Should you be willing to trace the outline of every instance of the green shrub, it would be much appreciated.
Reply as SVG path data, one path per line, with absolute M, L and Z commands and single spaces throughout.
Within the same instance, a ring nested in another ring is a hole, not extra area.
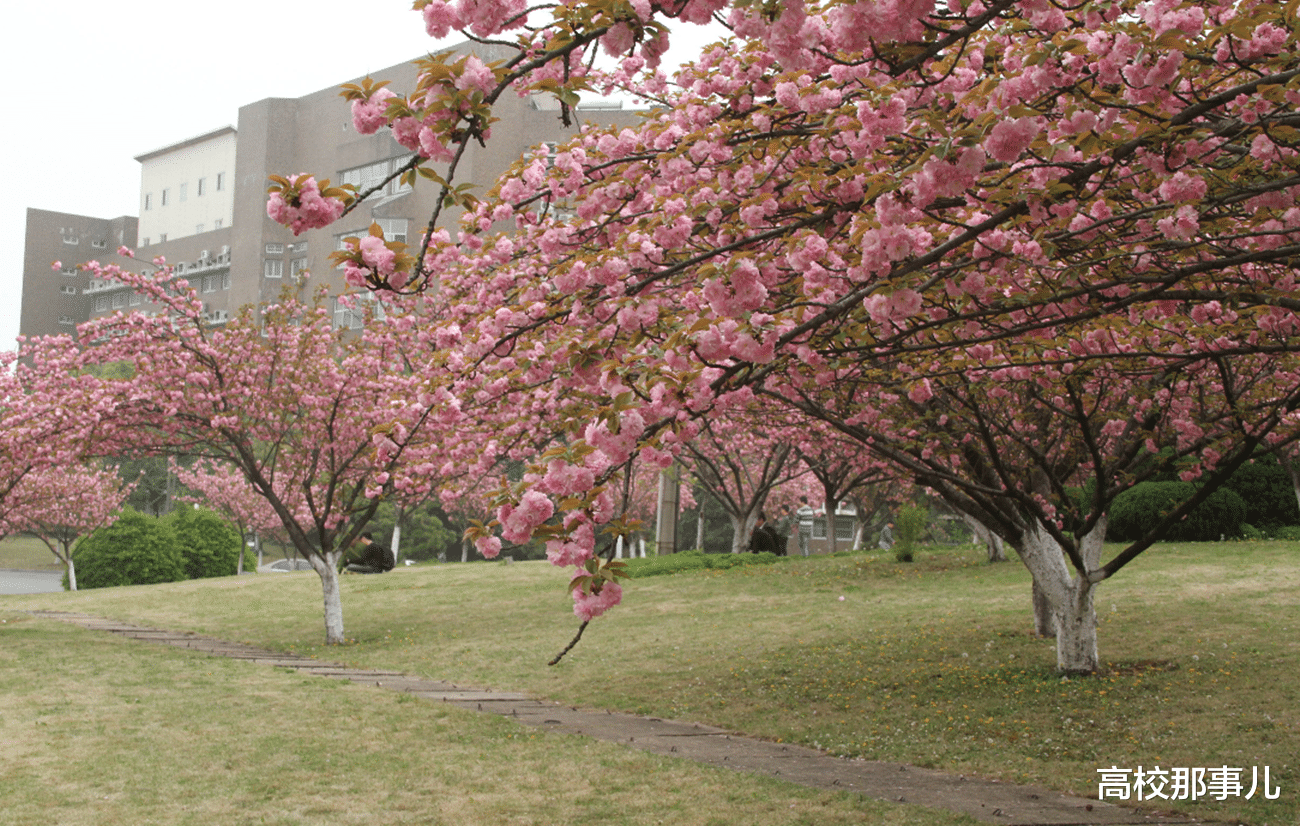
M 167 517 L 166 521 L 175 534 L 176 544 L 182 557 L 186 576 L 191 579 L 236 575 L 241 541 L 238 532 L 216 514 L 211 511 L 186 506 L 182 506 Z
M 73 553 L 79 589 L 178 581 L 186 578 L 184 564 L 172 528 L 154 518 L 128 509 L 112 525 L 99 529 L 81 541 Z
M 1272 532 L 1273 538 L 1288 541 L 1300 541 L 1300 526 L 1291 525 L 1281 527 L 1276 529 Z
M 1242 524 L 1240 531 L 1243 539 L 1250 540 L 1262 540 L 1268 538 L 1264 532 L 1250 524 Z
M 913 562 L 915 550 L 926 527 L 929 518 L 928 509 L 917 506 L 911 505 L 902 507 L 899 511 L 896 520 L 896 542 L 893 548 L 896 560 L 900 562 Z
M 1148 482 L 1139 484 L 1117 496 L 1110 509 L 1107 537 L 1115 541 L 1130 541 L 1138 539 L 1154 524 L 1197 491 L 1193 482 Z M 1215 541 L 1224 536 L 1239 536 L 1246 512 L 1246 505 L 1239 495 L 1227 488 L 1219 488 L 1182 520 L 1169 528 L 1161 538 L 1172 541 Z
M 773 564 L 781 558 L 770 552 L 755 554 L 748 553 L 734 554 L 706 554 L 697 548 L 670 555 L 623 560 L 627 563 L 626 573 L 634 578 L 674 574 L 686 571 L 712 569 L 722 570 L 756 564 Z
M 1274 457 L 1268 456 L 1246 462 L 1227 481 L 1224 485 L 1240 495 L 1246 506 L 1245 521 L 1267 532 L 1284 525 L 1300 525 L 1300 513 L 1290 476 Z

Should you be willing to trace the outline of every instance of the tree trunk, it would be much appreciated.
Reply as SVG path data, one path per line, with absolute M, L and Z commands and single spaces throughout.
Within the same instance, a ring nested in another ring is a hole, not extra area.
M 326 639 L 326 645 L 342 644 L 345 640 L 338 571 L 336 567 L 341 553 L 335 550 L 324 555 L 312 554 L 308 556 L 309 562 L 319 575 L 322 585 Z
M 736 554 L 747 552 L 749 539 L 757 520 L 757 509 L 745 515 L 743 519 L 733 514 L 729 514 L 733 529 L 733 535 L 731 553 Z
M 699 514 L 697 519 L 695 548 L 703 551 L 704 545 L 704 521 L 703 508 L 699 508 Z
M 75 570 L 75 564 L 70 552 L 66 558 L 65 562 L 68 578 L 70 591 L 77 591 L 76 575 Z
M 838 549 L 838 544 L 836 526 L 836 514 L 838 507 L 838 503 L 828 498 L 824 503 L 824 507 L 826 515 L 827 547 L 827 553 L 831 555 L 835 554 Z
M 1055 623 L 1052 612 L 1052 607 L 1045 592 L 1034 579 L 1032 586 L 1032 598 L 1035 632 L 1036 636 L 1044 638 L 1055 637 L 1056 633 Z
M 1024 532 L 1020 556 L 1033 576 L 1035 586 L 1049 607 L 1056 635 L 1058 672 L 1065 674 L 1090 674 L 1100 669 L 1096 632 L 1097 626 L 1093 597 L 1095 585 L 1084 575 L 1072 570 L 1062 548 L 1036 523 Z M 1081 555 L 1088 570 L 1094 570 L 1099 564 L 1106 523 L 1105 517 L 1081 543 Z
M 1293 491 L 1296 497 L 1298 506 L 1300 506 L 1300 470 L 1292 461 L 1290 457 L 1280 452 L 1277 454 L 1280 465 L 1284 468 L 1292 482 L 1293 487 Z
M 1005 551 L 1003 540 L 998 535 L 989 532 L 987 542 L 987 561 L 991 563 L 1004 562 L 1008 561 Z
M 397 510 L 398 517 L 392 532 L 390 543 L 395 565 L 398 559 L 402 534 L 402 530 L 400 522 L 402 510 L 399 506 Z
M 961 517 L 972 531 L 976 541 L 985 544 L 987 549 L 987 561 L 992 562 L 1003 562 L 1007 561 L 1002 539 L 987 528 L 976 519 L 968 514 L 960 513 Z M 1051 635 L 1040 631 L 1040 635 L 1045 636 Z M 1035 604 L 1037 607 L 1037 595 L 1035 595 Z

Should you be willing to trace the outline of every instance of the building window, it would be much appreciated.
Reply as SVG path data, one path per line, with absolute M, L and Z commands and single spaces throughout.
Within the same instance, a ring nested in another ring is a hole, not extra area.
M 73 296 L 77 295 L 77 291 L 75 287 L 70 285 L 65 285 L 61 287 L 60 292 L 65 295 L 69 295 Z
M 334 302 L 334 325 L 336 329 L 361 329 L 364 325 L 364 313 L 358 308 L 351 308 L 342 303 L 336 298 Z
M 115 309 L 121 309 L 126 307 L 128 302 L 128 294 L 125 292 L 119 292 L 112 295 L 112 307 Z
M 97 296 L 94 302 L 94 312 L 107 312 L 110 308 L 110 297 L 106 295 Z
M 179 185 L 179 202 L 187 202 L 187 197 L 188 185 L 187 183 L 183 183 Z
M 161 190 L 160 197 L 160 207 L 164 207 L 168 205 L 169 199 L 169 189 L 165 188 Z
M 408 223 L 408 219 L 381 219 L 376 220 L 383 232 L 385 240 L 390 241 L 397 241 L 405 243 L 407 239 Z
M 267 278 L 282 278 L 283 274 L 283 261 L 275 259 L 266 259 L 264 262 L 264 276 Z
M 97 240 L 92 240 L 91 244 L 93 248 L 100 249 L 105 249 L 108 243 L 104 240 L 101 239 Z
M 855 517 L 837 513 L 835 520 L 836 538 L 837 542 L 852 541 L 854 537 Z M 827 524 L 824 516 L 819 515 L 814 518 L 813 524 L 812 539 L 827 540 Z
M 129 298 L 129 302 L 130 306 L 137 306 L 141 305 L 143 300 L 141 294 L 132 291 Z
M 206 184 L 206 178 L 199 178 L 196 185 L 196 196 L 200 197 L 205 194 Z
M 70 316 L 62 315 L 59 318 L 58 323 L 61 325 L 71 326 L 75 324 L 73 320 Z
M 265 250 L 266 254 L 282 254 L 284 251 L 284 244 L 280 243 L 269 243 L 265 245 Z
M 290 273 L 292 277 L 296 277 L 301 273 L 307 269 L 307 257 L 292 259 L 290 266 Z
M 340 176 L 342 183 L 355 185 L 359 192 L 364 192 L 378 185 L 408 162 L 412 156 L 405 155 L 343 171 Z M 413 188 L 408 184 L 402 184 L 397 180 L 388 181 L 376 194 L 386 196 L 409 192 Z
M 152 193 L 146 193 L 144 197 L 144 202 L 143 207 L 146 211 L 152 209 Z
M 215 187 L 216 191 L 223 191 L 225 187 L 224 188 L 225 172 L 221 172 L 216 175 L 215 183 Z
M 60 271 L 63 275 L 71 277 L 75 277 L 77 275 L 78 271 L 76 267 L 71 265 L 64 265 Z
M 221 275 L 221 290 L 229 290 L 231 287 L 231 276 L 229 272 L 227 272 Z
M 63 243 L 69 245 L 79 245 L 79 238 L 74 235 L 64 235 L 62 238 Z

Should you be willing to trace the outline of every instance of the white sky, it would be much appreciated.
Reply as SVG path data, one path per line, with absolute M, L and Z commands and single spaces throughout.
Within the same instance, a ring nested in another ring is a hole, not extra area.
M 421 56 L 437 45 L 424 32 L 421 18 L 407 0 L 312 0 L 228 0 L 211 4 L 180 3 L 175 0 L 131 0 L 110 4 L 99 0 L 10 3 L 5 13 L 6 43 L 0 54 L 11 105 L 3 139 L 13 180 L 0 210 L 0 350 L 14 349 L 20 318 L 25 212 L 28 207 L 107 218 L 138 214 L 139 154 L 236 122 L 239 106 L 270 97 L 298 97 Z M 687 37 L 672 53 L 691 49 Z

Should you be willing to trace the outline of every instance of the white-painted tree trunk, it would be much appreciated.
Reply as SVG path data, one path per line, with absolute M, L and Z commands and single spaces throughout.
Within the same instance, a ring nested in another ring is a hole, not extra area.
M 1093 600 L 1095 585 L 1089 578 L 1074 571 L 1059 544 L 1037 524 L 1025 530 L 1023 547 L 1019 548 L 1021 557 L 1033 576 L 1035 585 L 1049 608 L 1057 641 L 1057 669 L 1063 673 L 1094 673 L 1100 669 L 1097 641 L 1097 622 Z M 1081 541 L 1081 554 L 1087 569 L 1093 572 L 1099 565 L 1106 524 L 1105 518 Z
M 703 509 L 701 508 L 698 516 L 697 523 L 695 547 L 696 549 L 703 550 L 704 542 L 704 524 Z
M 624 538 L 621 534 L 616 537 L 615 559 L 623 559 L 624 543 Z
M 327 645 L 342 644 L 345 640 L 342 608 L 337 565 L 341 552 L 335 551 L 324 555 L 313 554 L 308 557 L 310 563 L 321 579 L 323 596 L 326 639 Z
M 731 553 L 736 554 L 747 552 L 749 539 L 757 521 L 758 509 L 746 514 L 743 520 L 734 515 L 728 514 L 733 528 L 733 535 Z
M 77 591 L 77 586 L 75 568 L 75 563 L 70 552 L 66 558 L 65 562 L 68 578 L 70 591 Z
M 961 512 L 962 519 L 971 529 L 976 541 L 986 546 L 987 552 L 987 561 L 992 562 L 1002 562 L 1007 560 L 1002 539 L 988 529 L 973 517 Z

